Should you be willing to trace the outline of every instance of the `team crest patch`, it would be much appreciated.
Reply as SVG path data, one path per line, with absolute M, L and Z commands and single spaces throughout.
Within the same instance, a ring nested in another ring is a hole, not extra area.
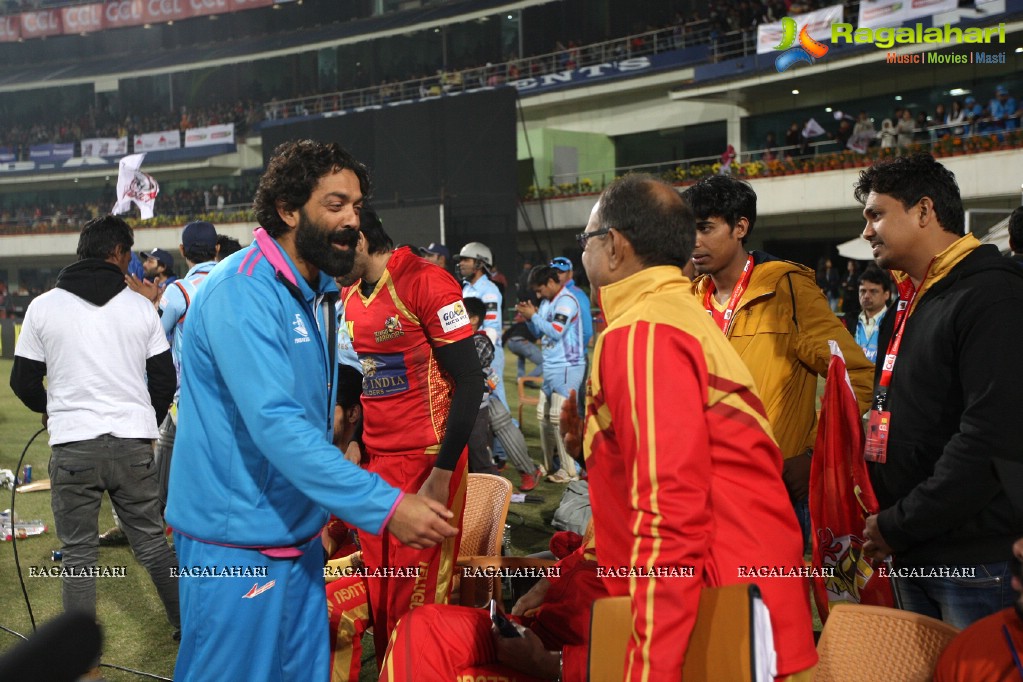
M 469 318 L 462 301 L 457 301 L 439 309 L 438 314 L 442 329 L 445 333 L 469 325 Z
M 380 331 L 374 332 L 375 342 L 380 343 L 395 339 L 404 335 L 399 318 L 396 315 L 385 319 L 385 328 Z
M 383 363 L 373 356 L 367 356 L 360 359 L 360 363 L 362 367 L 364 377 L 371 377 L 375 375 L 378 368 L 383 367 L 385 363 Z

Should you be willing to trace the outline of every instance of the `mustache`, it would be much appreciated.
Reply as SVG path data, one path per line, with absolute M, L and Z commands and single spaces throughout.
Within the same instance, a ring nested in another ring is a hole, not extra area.
M 360 233 L 358 229 L 350 228 L 345 228 L 332 236 L 331 241 L 336 244 L 349 247 L 353 249 L 357 246 L 360 237 Z

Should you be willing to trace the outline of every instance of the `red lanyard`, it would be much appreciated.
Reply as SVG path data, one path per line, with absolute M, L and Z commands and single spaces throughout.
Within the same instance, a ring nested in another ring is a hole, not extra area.
M 907 278 L 898 284 L 900 299 L 897 305 L 893 335 L 889 341 L 873 406 L 869 413 L 864 449 L 864 460 L 883 465 L 887 460 L 887 442 L 891 425 L 891 413 L 887 409 L 887 391 L 892 379 L 895 362 L 900 348 L 905 326 L 911 311 L 914 301 L 920 290 L 914 288 L 910 279 Z
M 910 314 L 913 303 L 920 289 L 914 288 L 910 279 L 908 277 L 898 284 L 900 299 L 897 304 L 893 335 L 889 341 L 887 352 L 882 366 L 882 370 L 878 386 L 883 389 L 887 389 L 890 385 L 892 378 L 895 362 L 899 352 L 906 323 Z M 925 278 L 921 282 L 921 289 L 926 278 L 926 273 Z
M 753 256 L 749 255 L 739 279 L 734 287 L 723 314 L 719 316 L 713 304 L 712 298 L 715 288 L 712 279 L 704 295 L 704 306 L 721 328 L 723 332 L 727 335 L 732 322 L 736 306 L 750 281 L 754 264 Z

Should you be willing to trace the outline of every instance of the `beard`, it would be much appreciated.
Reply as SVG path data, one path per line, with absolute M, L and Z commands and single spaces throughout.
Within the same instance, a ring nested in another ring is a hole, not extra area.
M 300 210 L 298 224 L 295 237 L 295 247 L 302 258 L 331 277 L 348 276 L 355 266 L 356 248 L 360 237 L 358 229 L 343 229 L 339 231 L 333 231 L 309 219 L 304 210 Z M 347 246 L 347 249 L 336 249 L 335 245 Z

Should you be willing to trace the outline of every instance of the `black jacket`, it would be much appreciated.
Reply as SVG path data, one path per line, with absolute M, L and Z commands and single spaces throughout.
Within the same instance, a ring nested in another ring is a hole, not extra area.
M 877 521 L 883 536 L 894 551 L 897 566 L 964 565 L 1009 560 L 1012 542 L 1023 535 L 1023 445 L 1017 431 L 1023 403 L 1023 364 L 1015 354 L 1023 337 L 1023 269 L 999 255 L 996 247 L 982 245 L 966 256 L 921 297 L 906 326 L 888 394 L 891 422 L 886 464 L 869 464 L 871 478 L 882 510 Z M 896 317 L 894 306 L 881 324 L 876 376 L 878 380 Z

